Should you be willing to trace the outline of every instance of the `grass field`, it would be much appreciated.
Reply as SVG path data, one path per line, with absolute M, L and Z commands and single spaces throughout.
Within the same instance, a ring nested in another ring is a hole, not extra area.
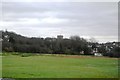
M 118 60 L 117 58 L 113 58 L 97 57 L 84 56 L 72 55 L 41 55 L 25 57 L 21 57 L 20 55 L 7 55 L 2 57 L 2 68 L 3 66 L 2 73 L 2 77 L 13 78 L 117 78 L 118 76 Z
M 2 61 L 1 52 L 0 55 L 0 78 L 2 78 Z

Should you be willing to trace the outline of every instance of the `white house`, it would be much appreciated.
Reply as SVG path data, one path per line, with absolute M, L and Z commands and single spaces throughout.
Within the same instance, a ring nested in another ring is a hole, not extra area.
M 100 53 L 94 53 L 94 56 L 104 56 Z

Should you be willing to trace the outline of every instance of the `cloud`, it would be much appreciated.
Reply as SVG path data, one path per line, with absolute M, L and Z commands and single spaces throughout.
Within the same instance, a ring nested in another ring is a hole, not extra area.
M 3 15 L 1 16 L 2 18 L 0 26 L 2 26 L 0 29 L 6 29 L 17 32 L 21 33 L 24 35 L 31 36 L 35 36 L 33 31 L 35 31 L 35 33 L 38 37 L 41 33 L 43 37 L 44 36 L 55 36 L 59 34 L 63 34 L 66 37 L 68 37 L 72 35 L 87 36 L 91 36 L 100 39 L 99 41 L 110 41 L 117 40 L 118 28 L 118 8 L 117 3 L 105 2 L 107 3 L 101 2 L 99 3 L 93 2 L 51 2 L 47 3 L 49 2 L 3 2 L 2 7 Z M 114 40 L 113 37 L 109 38 L 107 38 L 106 40 L 106 36 L 114 36 Z M 102 38 L 98 38 L 101 36 L 103 36 Z
M 102 1 L 94 0 L 11 0 L 11 2 L 119 2 L 119 0 L 100 0 Z M 9 2 L 9 0 L 3 0 L 3 2 Z
M 67 19 L 62 19 L 51 17 L 46 17 L 48 18 L 44 18 L 40 21 L 43 23 L 53 24 L 62 23 L 68 21 Z

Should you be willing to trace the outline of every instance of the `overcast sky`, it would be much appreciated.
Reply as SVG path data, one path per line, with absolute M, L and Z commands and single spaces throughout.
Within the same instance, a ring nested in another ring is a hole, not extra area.
M 55 37 L 60 34 L 67 38 L 71 36 L 72 35 L 77 35 L 88 39 L 89 38 L 93 37 L 97 39 L 97 41 L 101 42 L 116 41 L 117 41 L 118 37 L 118 7 L 117 2 L 2 2 L 2 15 L 0 15 L 0 17 L 2 17 L 0 21 L 0 30 L 4 30 L 7 29 L 8 31 L 12 31 L 20 34 L 25 36 L 36 37 Z

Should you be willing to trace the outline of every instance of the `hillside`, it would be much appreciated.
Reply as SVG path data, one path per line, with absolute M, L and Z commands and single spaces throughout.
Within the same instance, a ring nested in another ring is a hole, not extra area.
M 120 56 L 119 51 L 120 49 L 119 42 L 115 42 L 103 43 L 102 44 L 95 42 L 96 43 L 90 42 L 89 42 L 83 38 L 82 38 L 78 36 L 71 36 L 69 39 L 60 37 L 56 38 L 47 37 L 47 38 L 30 37 L 26 37 L 15 33 L 14 32 L 2 31 L 2 51 L 11 52 L 18 52 L 37 53 L 58 54 L 79 54 L 90 55 L 94 55 L 96 53 L 101 53 L 103 56 L 118 57 Z

